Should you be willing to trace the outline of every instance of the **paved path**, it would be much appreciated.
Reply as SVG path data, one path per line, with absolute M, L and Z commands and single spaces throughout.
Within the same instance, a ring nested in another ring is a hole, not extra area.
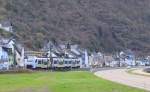
M 126 71 L 126 69 L 116 69 L 112 70 L 105 70 L 97 72 L 94 74 L 102 78 L 113 81 L 119 83 L 134 87 L 140 88 L 142 89 L 149 90 L 150 92 L 150 77 L 143 76 L 137 75 L 128 74 Z

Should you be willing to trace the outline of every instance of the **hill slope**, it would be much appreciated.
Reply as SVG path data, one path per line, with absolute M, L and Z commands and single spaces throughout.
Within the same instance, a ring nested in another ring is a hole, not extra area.
M 11 20 L 16 30 L 15 32 L 17 37 L 26 43 L 28 47 L 37 48 L 41 48 L 44 40 L 51 39 L 58 41 L 63 39 L 63 41 L 67 40 L 79 43 L 84 47 L 96 50 L 99 50 L 107 52 L 112 52 L 117 50 L 121 50 L 127 48 L 137 48 L 141 51 L 145 52 L 150 51 L 150 25 L 149 27 L 150 19 L 150 0 L 5 0 L 6 5 L 5 8 L 8 12 L 8 16 Z

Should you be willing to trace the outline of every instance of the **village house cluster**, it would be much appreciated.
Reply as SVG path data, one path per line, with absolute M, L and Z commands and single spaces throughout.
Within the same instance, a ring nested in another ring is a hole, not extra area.
M 81 48 L 78 44 L 74 44 L 66 42 L 62 43 L 58 43 L 56 44 L 50 41 L 39 51 L 32 51 L 25 49 L 23 45 L 12 38 L 2 38 L 1 36 L 0 41 L 0 70 L 9 70 L 15 68 L 17 68 L 40 69 L 66 69 L 72 70 L 70 69 L 85 68 L 87 69 L 92 68 L 111 67 L 118 67 L 137 66 L 146 66 L 150 65 L 150 56 L 149 56 L 145 58 L 140 58 L 138 60 L 132 50 L 128 50 L 122 51 L 118 53 L 114 54 L 106 54 L 99 52 L 91 52 L 89 53 L 87 49 Z M 12 25 L 8 22 L 3 22 L 1 23 L 0 24 L 0 29 L 1 29 L 8 32 L 13 32 L 12 27 Z
M 133 51 L 131 50 L 124 50 L 126 51 L 122 51 L 118 53 L 111 55 L 113 54 L 108 54 L 110 55 L 101 53 L 100 52 L 91 54 L 91 56 L 89 56 L 89 63 L 90 61 L 89 65 L 92 67 L 98 67 L 96 68 L 105 67 L 121 67 L 136 66 L 150 66 L 150 56 L 149 56 L 142 58 L 137 58 Z
M 20 44 L 18 43 L 13 39 L 7 39 L 1 38 L 0 43 L 0 69 L 3 70 L 7 70 L 15 68 L 21 68 L 38 69 L 38 68 L 45 69 L 51 69 L 49 68 L 58 69 L 64 69 L 81 68 L 89 68 L 89 62 L 88 53 L 86 49 L 79 48 L 79 45 L 62 44 L 58 45 L 51 44 L 50 46 L 52 47 L 44 48 L 43 51 L 25 51 L 24 47 Z

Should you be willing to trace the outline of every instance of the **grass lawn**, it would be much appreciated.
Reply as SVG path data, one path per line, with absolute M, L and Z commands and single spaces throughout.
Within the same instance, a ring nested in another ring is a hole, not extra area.
M 4 74 L 0 75 L 0 92 L 144 92 L 146 91 L 142 90 L 126 86 L 111 82 L 97 77 L 91 73 L 89 72 L 52 72 L 54 73 L 48 72 L 36 72 L 38 73 L 24 74 Z

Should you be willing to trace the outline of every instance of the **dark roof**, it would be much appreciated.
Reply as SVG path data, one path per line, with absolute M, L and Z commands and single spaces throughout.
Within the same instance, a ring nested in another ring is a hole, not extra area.
M 21 55 L 21 50 L 18 46 L 14 44 L 14 47 L 17 52 Z
M 11 40 L 14 40 L 12 38 L 10 39 L 1 38 L 0 41 L 0 45 L 4 45 L 8 44 Z

